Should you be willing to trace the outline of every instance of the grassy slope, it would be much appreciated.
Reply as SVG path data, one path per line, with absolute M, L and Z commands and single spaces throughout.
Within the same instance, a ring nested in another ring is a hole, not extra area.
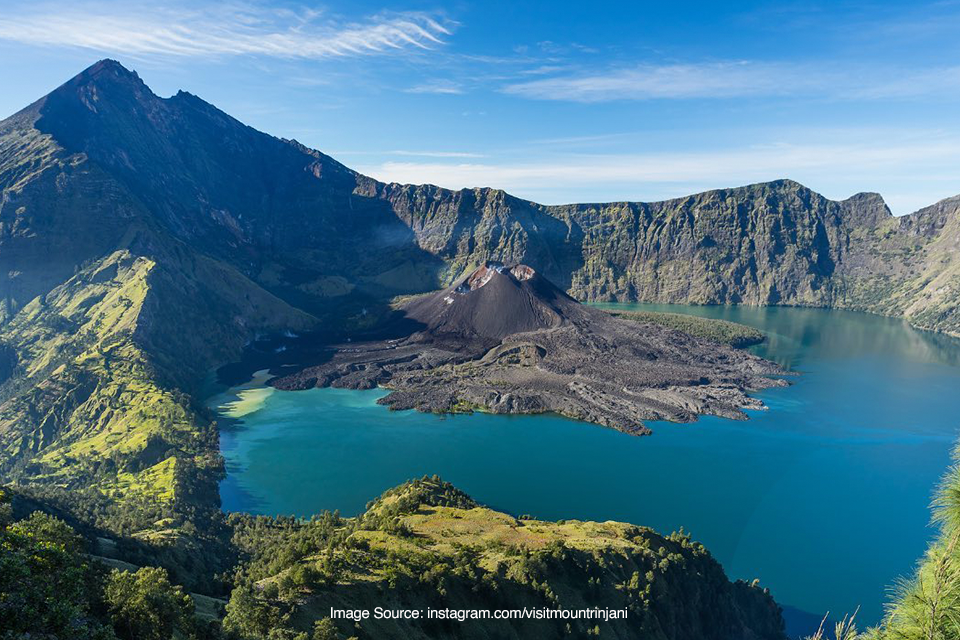
M 627 638 L 782 638 L 780 611 L 765 590 L 741 582 L 731 583 L 704 547 L 681 534 L 662 536 L 646 528 L 615 522 L 546 521 L 521 519 L 481 506 L 446 483 L 425 477 L 392 490 L 373 503 L 364 516 L 329 526 L 330 520 L 276 527 L 269 519 L 247 519 L 239 539 L 253 554 L 243 574 L 247 581 L 255 581 L 260 599 L 285 611 L 286 626 L 307 631 L 332 608 L 441 608 L 464 609 L 543 607 L 576 609 L 598 607 L 629 609 L 627 621 L 598 622 L 600 636 Z M 580 636 L 593 630 L 597 622 L 572 622 L 569 631 L 561 621 L 473 621 L 464 623 L 416 622 L 371 619 L 361 623 L 363 638 L 511 638 Z M 311 538 L 310 530 L 326 527 L 335 533 Z M 357 634 L 351 623 L 339 622 L 343 635 Z
M 192 482 L 215 481 L 221 472 L 215 431 L 189 395 L 206 368 L 223 359 L 236 356 L 249 332 L 257 328 L 308 327 L 312 319 L 280 302 L 228 268 L 207 259 L 184 256 L 178 268 L 159 267 L 155 259 L 121 250 L 91 265 L 48 294 L 29 303 L 0 332 L 0 341 L 17 351 L 22 364 L 5 386 L 0 412 L 0 445 L 6 453 L 3 471 L 10 477 L 88 491 L 92 488 L 114 501 L 145 500 L 162 503 L 174 503 Z M 211 291 L 180 297 L 165 295 L 173 287 L 195 288 L 200 281 Z M 194 309 L 172 306 L 168 301 L 206 299 L 210 308 Z M 201 271 L 202 281 L 180 277 L 188 270 Z

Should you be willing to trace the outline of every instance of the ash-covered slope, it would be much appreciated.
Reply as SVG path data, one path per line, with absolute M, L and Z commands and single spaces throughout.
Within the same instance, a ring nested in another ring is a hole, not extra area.
M 424 324 L 426 333 L 435 336 L 500 339 L 516 333 L 560 327 L 584 316 L 583 306 L 527 265 L 506 266 L 500 263 L 493 262 L 482 266 L 445 290 L 417 298 L 403 307 L 405 317 Z
M 381 385 L 394 391 L 380 401 L 395 408 L 439 412 L 482 410 L 497 413 L 556 413 L 636 434 L 650 433 L 643 423 L 648 420 L 691 421 L 706 413 L 743 420 L 742 408 L 760 408 L 763 404 L 747 395 L 747 391 L 784 384 L 767 376 L 782 372 L 776 365 L 740 351 L 650 323 L 622 319 L 578 303 L 528 266 L 487 263 L 450 288 L 410 301 L 399 310 L 412 333 L 400 339 L 351 342 L 338 346 L 329 360 L 272 381 L 276 387 L 289 390 L 329 386 L 365 388 Z

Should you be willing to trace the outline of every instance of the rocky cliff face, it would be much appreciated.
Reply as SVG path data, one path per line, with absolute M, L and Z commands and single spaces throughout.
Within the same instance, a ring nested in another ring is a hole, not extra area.
M 588 204 L 547 207 L 490 188 L 451 191 L 432 186 L 383 184 L 353 172 L 322 153 L 254 131 L 187 92 L 158 99 L 133 72 L 104 60 L 0 126 L 0 179 L 4 185 L 4 259 L 18 275 L 6 276 L 4 304 L 14 309 L 73 272 L 77 263 L 115 249 L 130 218 L 145 218 L 177 239 L 229 265 L 299 307 L 321 309 L 327 299 L 354 294 L 376 297 L 439 288 L 486 261 L 529 264 L 580 299 L 839 306 L 906 315 L 927 328 L 957 330 L 957 312 L 945 308 L 941 318 L 922 317 L 924 281 L 937 278 L 955 259 L 959 197 L 902 218 L 894 219 L 878 194 L 859 194 L 839 203 L 788 180 L 708 192 L 665 202 Z M 945 277 L 939 299 L 960 296 L 954 277 Z M 53 254 L 61 264 L 30 264 L 39 253 Z
M 895 219 L 878 194 L 858 194 L 842 202 L 831 201 L 797 183 L 782 181 L 714 191 L 658 203 L 618 203 L 545 207 L 490 190 L 448 192 L 430 187 L 382 186 L 376 194 L 390 201 L 394 210 L 415 232 L 418 245 L 444 260 L 451 275 L 487 260 L 529 263 L 583 300 L 649 301 L 704 304 L 807 305 L 857 309 L 902 316 L 922 327 L 960 334 L 960 317 L 957 310 L 960 288 L 955 266 L 958 260 L 957 221 L 960 217 L 960 199 L 951 199 L 910 216 Z
M 835 203 L 790 180 L 717 191 L 664 202 L 542 206 L 493 189 L 445 190 L 437 187 L 384 184 L 354 172 L 322 153 L 253 130 L 190 93 L 160 99 L 134 74 L 113 61 L 102 61 L 0 125 L 0 329 L 6 382 L 0 388 L 0 442 L 7 457 L 4 477 L 62 479 L 64 466 L 89 470 L 74 481 L 112 497 L 148 484 L 145 469 L 215 456 L 215 437 L 181 438 L 178 431 L 156 425 L 182 424 L 186 433 L 202 433 L 205 422 L 190 400 L 205 370 L 235 355 L 257 331 L 376 322 L 390 296 L 439 289 L 486 262 L 529 265 L 579 299 L 837 306 L 902 316 L 919 326 L 960 334 L 960 199 L 948 200 L 904 218 L 893 218 L 879 196 L 866 193 Z M 173 404 L 158 415 L 138 410 L 140 382 Z M 112 365 L 136 352 L 137 371 Z M 117 458 L 113 467 L 96 464 L 106 451 Z

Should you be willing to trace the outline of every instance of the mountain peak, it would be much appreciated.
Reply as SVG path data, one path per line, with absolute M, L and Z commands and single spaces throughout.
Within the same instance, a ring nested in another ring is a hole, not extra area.
M 31 127 L 39 115 L 46 111 L 62 109 L 68 101 L 76 105 L 78 101 L 87 111 L 97 112 L 98 104 L 104 96 L 115 102 L 117 97 L 126 94 L 136 97 L 152 93 L 136 72 L 129 70 L 116 60 L 110 59 L 102 59 L 85 69 L 46 95 L 2 122 L 8 124 Z
M 427 327 L 426 332 L 433 335 L 456 335 L 500 340 L 512 334 L 560 326 L 582 316 L 581 305 L 530 267 L 522 264 L 508 265 L 500 262 L 488 261 L 455 284 L 442 291 L 415 299 L 404 308 L 407 317 L 422 323 Z
M 136 72 L 129 70 L 116 60 L 108 58 L 105 58 L 98 61 L 86 69 L 83 73 L 95 73 L 107 71 L 137 76 Z
M 117 84 L 126 85 L 138 88 L 145 88 L 146 86 L 136 72 L 128 69 L 119 62 L 112 59 L 102 59 L 89 67 L 73 78 L 67 85 L 82 85 L 92 83 L 99 85 L 104 84 Z
M 880 194 L 873 192 L 861 192 L 851 196 L 845 200 L 839 202 L 849 221 L 854 222 L 859 225 L 874 226 L 879 224 L 884 220 L 892 217 L 892 213 Z
M 84 70 L 49 94 L 38 103 L 41 107 L 40 112 L 47 122 L 39 127 L 61 125 L 65 130 L 61 142 L 74 139 L 79 132 L 71 130 L 80 126 L 83 119 L 95 114 L 102 120 L 108 114 L 114 115 L 129 111 L 136 106 L 157 98 L 136 72 L 129 70 L 114 59 L 102 59 Z
M 501 275 L 512 278 L 519 282 L 532 279 L 536 274 L 536 270 L 526 265 L 520 264 L 508 266 L 500 262 L 488 261 L 472 273 L 456 288 L 456 293 L 466 293 L 481 288 L 497 275 Z

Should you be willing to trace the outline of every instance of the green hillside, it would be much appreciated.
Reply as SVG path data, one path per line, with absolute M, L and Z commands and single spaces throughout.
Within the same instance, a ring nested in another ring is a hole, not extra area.
M 333 333 L 374 325 L 390 313 L 390 298 L 435 290 L 485 261 L 528 264 L 581 300 L 821 306 L 856 309 L 902 317 L 920 327 L 960 335 L 960 198 L 949 199 L 909 216 L 895 219 L 877 194 L 860 194 L 838 203 L 787 180 L 709 192 L 663 202 L 542 206 L 493 189 L 445 190 L 437 187 L 379 183 L 312 149 L 256 131 L 187 92 L 160 99 L 132 72 L 113 61 L 102 61 L 0 124 L 0 480 L 93 532 L 118 539 L 124 561 L 165 565 L 174 581 L 216 595 L 242 547 L 230 542 L 241 521 L 223 522 L 216 486 L 223 473 L 216 424 L 197 396 L 211 370 L 239 358 L 245 345 L 265 333 L 316 329 Z M 598 528 L 541 524 L 547 538 L 574 546 L 585 567 L 635 566 L 641 592 L 650 559 L 635 540 L 595 552 L 585 547 Z M 714 562 L 691 542 L 641 534 L 704 572 L 702 579 L 722 584 Z M 355 525 L 346 538 L 380 551 L 408 548 L 403 534 Z M 721 589 L 728 601 L 703 605 L 727 610 L 732 625 L 746 623 L 755 589 L 732 585 Z M 440 508 L 398 515 L 400 529 L 429 527 L 460 518 Z M 477 541 L 504 533 L 504 516 L 480 510 Z M 625 598 L 633 573 L 602 575 L 604 597 Z M 527 602 L 539 601 L 531 574 L 508 583 Z M 371 566 L 348 578 L 365 588 L 389 579 Z M 445 562 L 458 555 L 436 540 L 424 552 Z M 489 548 L 475 558 L 486 570 L 507 557 Z M 699 600 L 706 592 L 684 573 L 682 592 Z M 522 556 L 532 549 L 523 535 L 513 547 Z M 765 626 L 769 612 L 762 608 L 753 620 Z M 638 537 L 614 526 L 614 538 Z M 679 593 L 663 587 L 666 602 Z
M 646 639 L 784 639 L 780 610 L 766 590 L 741 582 L 730 583 L 708 551 L 682 534 L 660 535 L 648 529 L 616 522 L 550 522 L 517 518 L 479 506 L 472 499 L 440 479 L 423 478 L 388 491 L 359 518 L 345 519 L 327 512 L 307 521 L 232 514 L 227 521 L 234 547 L 242 560 L 229 580 L 234 588 L 227 602 L 187 593 L 170 582 L 165 570 L 138 566 L 83 552 L 99 550 L 58 518 L 37 512 L 19 519 L 9 512 L 9 496 L 0 495 L 8 512 L 0 515 L 0 542 L 11 550 L 0 564 L 0 602 L 29 600 L 29 607 L 0 607 L 0 622 L 5 630 L 47 632 L 58 638 L 215 638 L 301 640 L 312 638 L 528 638 L 609 637 Z M 604 619 L 416 620 L 376 619 L 375 607 L 397 610 L 518 610 L 616 610 L 615 617 Z M 365 620 L 330 619 L 331 609 L 372 611 Z
M 742 582 L 730 583 L 705 548 L 679 533 L 664 537 L 648 529 L 620 523 L 554 522 L 517 518 L 477 505 L 471 498 L 436 478 L 424 478 L 388 491 L 355 520 L 328 515 L 304 524 L 236 515 L 230 517 L 238 544 L 246 553 L 223 625 L 228 629 L 249 629 L 264 619 L 264 609 L 276 608 L 281 626 L 309 632 L 334 609 L 450 609 L 457 610 L 542 608 L 579 610 L 597 607 L 627 610 L 624 620 L 470 620 L 390 620 L 334 621 L 340 636 L 383 638 L 548 638 L 608 636 L 623 638 L 783 638 L 779 609 L 765 590 Z
M 195 393 L 211 368 L 237 358 L 244 344 L 261 332 L 369 325 L 388 314 L 390 297 L 434 290 L 485 260 L 527 263 L 583 300 L 827 305 L 903 316 L 920 326 L 956 333 L 959 326 L 956 247 L 960 237 L 956 198 L 904 218 L 894 219 L 878 195 L 859 195 L 842 202 L 830 201 L 789 180 L 711 192 L 665 202 L 544 207 L 489 188 L 454 192 L 434 187 L 382 184 L 356 173 L 320 152 L 252 130 L 189 93 L 159 99 L 136 75 L 113 61 L 102 61 L 0 125 L 0 298 L 2 363 L 10 378 L 0 386 L 0 446 L 6 454 L 0 470 L 8 480 L 40 482 L 53 487 L 95 489 L 111 500 L 132 498 L 176 505 L 188 476 L 200 485 L 186 492 L 193 507 L 216 508 L 214 481 L 220 474 L 215 429 L 196 405 Z

